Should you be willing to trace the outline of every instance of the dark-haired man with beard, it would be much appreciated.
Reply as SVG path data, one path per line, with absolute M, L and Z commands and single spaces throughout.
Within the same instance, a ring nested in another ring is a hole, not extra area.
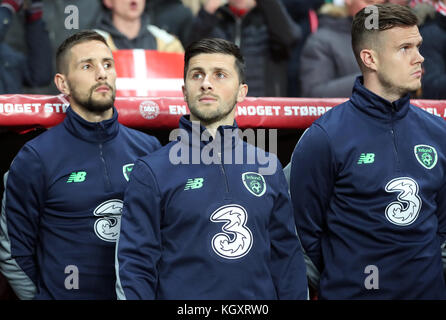
M 183 94 L 191 113 L 180 118 L 177 138 L 148 157 L 143 157 L 137 160 L 125 197 L 120 236 L 116 251 L 117 299 L 204 300 L 242 300 L 307 299 L 308 295 L 304 260 L 294 225 L 291 203 L 281 165 L 277 157 L 244 141 L 235 120 L 236 105 L 244 100 L 249 88 L 245 81 L 245 63 L 239 47 L 225 39 L 206 38 L 190 44 L 185 51 Z M 267 169 L 260 159 L 269 159 Z M 186 156 L 177 161 L 179 153 Z M 215 158 L 209 161 L 208 155 Z
M 116 73 L 112 54 L 104 39 L 96 32 L 84 31 L 76 34 L 65 40 L 58 49 L 56 58 L 57 72 L 55 82 L 58 89 L 68 97 L 70 104 L 64 122 L 25 144 L 14 160 L 6 177 L 0 224 L 0 268 L 19 298 L 24 299 L 115 299 L 114 250 L 119 233 L 123 194 L 135 159 L 148 154 L 160 147 L 158 139 L 119 124 L 117 111 L 114 107 Z

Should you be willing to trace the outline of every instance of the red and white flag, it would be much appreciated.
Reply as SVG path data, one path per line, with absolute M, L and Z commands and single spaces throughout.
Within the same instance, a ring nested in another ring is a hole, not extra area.
M 414 7 L 418 4 L 423 3 L 427 3 L 433 6 L 436 10 L 436 11 L 445 16 L 446 16 L 446 4 L 441 1 L 423 0 L 411 0 L 410 2 L 410 6 L 413 7 Z
M 182 93 L 184 60 L 184 54 L 161 52 L 153 50 L 133 49 L 135 50 L 118 50 L 113 52 L 117 75 L 116 85 L 117 89 L 116 96 L 120 97 L 139 96 L 164 97 L 183 97 Z

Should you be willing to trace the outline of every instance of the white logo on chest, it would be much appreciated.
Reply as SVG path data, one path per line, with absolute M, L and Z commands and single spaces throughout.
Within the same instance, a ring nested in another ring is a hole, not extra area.
M 392 202 L 387 206 L 385 211 L 386 217 L 391 223 L 402 226 L 406 226 L 412 224 L 418 217 L 422 204 L 422 202 L 419 196 L 419 187 L 416 181 L 408 177 L 393 178 L 385 187 L 386 192 L 398 192 L 397 201 Z
M 214 211 L 210 217 L 211 221 L 216 223 L 225 222 L 221 229 L 223 232 L 215 235 L 212 240 L 212 247 L 215 253 L 221 257 L 228 259 L 237 259 L 246 255 L 250 250 L 252 246 L 253 240 L 252 234 L 250 230 L 246 225 L 248 218 L 247 211 L 242 207 L 235 204 L 223 206 Z
M 94 226 L 94 230 L 97 236 L 101 239 L 105 241 L 114 242 L 118 239 L 120 230 L 120 225 L 121 217 L 123 206 L 123 201 L 118 199 L 113 199 L 104 202 L 95 208 L 94 215 L 101 217 L 96 220 Z

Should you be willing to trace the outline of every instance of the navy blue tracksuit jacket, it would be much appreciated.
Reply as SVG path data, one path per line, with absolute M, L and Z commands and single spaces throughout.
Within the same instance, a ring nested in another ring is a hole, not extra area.
M 11 164 L 5 187 L 0 225 L 0 267 L 20 299 L 116 299 L 114 263 L 116 241 L 118 237 L 124 192 L 134 162 L 137 158 L 150 153 L 161 146 L 157 139 L 146 134 L 126 127 L 119 123 L 116 108 L 111 119 L 96 123 L 87 122 L 68 107 L 65 121 L 25 144 Z
M 198 126 L 197 131 L 186 116 L 180 119 L 180 127 L 185 134 L 177 141 L 170 143 L 148 157 L 144 157 L 136 162 L 125 197 L 120 236 L 117 249 L 118 299 L 307 299 L 307 284 L 305 266 L 299 241 L 295 231 L 291 202 L 288 192 L 286 180 L 277 157 L 271 154 L 269 159 L 277 166 L 269 174 L 261 173 L 259 159 L 248 155 L 261 153 L 265 157 L 264 151 L 249 145 L 232 133 L 237 132 L 237 128 L 230 126 L 219 127 L 218 131 L 223 138 L 230 136 L 229 143 L 223 145 L 219 152 L 210 141 L 200 141 L 200 134 L 205 128 Z M 197 153 L 219 155 L 212 161 L 196 159 Z M 181 163 L 177 161 L 180 153 L 186 156 Z M 244 155 L 244 161 L 237 161 L 236 156 Z
M 392 103 L 376 95 L 364 87 L 360 76 L 356 81 L 351 98 L 316 120 L 299 141 L 293 153 L 290 182 L 290 190 L 294 206 L 297 229 L 304 249 L 321 274 L 319 289 L 320 299 L 444 299 L 446 294 L 441 257 L 441 246 L 446 239 L 446 121 L 410 104 L 408 95 Z

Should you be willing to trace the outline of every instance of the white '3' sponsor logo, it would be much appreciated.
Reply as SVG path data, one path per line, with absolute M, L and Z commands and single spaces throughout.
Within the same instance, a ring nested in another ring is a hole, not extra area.
M 119 236 L 120 228 L 120 222 L 123 206 L 123 201 L 118 199 L 113 199 L 104 202 L 97 206 L 94 211 L 94 215 L 99 217 L 96 221 L 94 225 L 94 230 L 97 236 L 101 239 L 105 241 L 112 242 L 116 242 Z
M 405 226 L 412 224 L 417 219 L 422 205 L 422 201 L 419 196 L 419 187 L 416 181 L 408 177 L 393 178 L 385 187 L 386 192 L 398 192 L 397 201 L 392 202 L 386 207 L 385 214 L 387 219 L 392 223 L 396 225 Z
M 248 217 L 247 211 L 242 207 L 235 204 L 223 206 L 214 211 L 210 217 L 211 222 L 226 222 L 222 227 L 223 232 L 215 235 L 212 240 L 212 247 L 215 253 L 221 257 L 228 259 L 237 259 L 246 255 L 251 250 L 253 239 L 251 231 L 246 225 Z

